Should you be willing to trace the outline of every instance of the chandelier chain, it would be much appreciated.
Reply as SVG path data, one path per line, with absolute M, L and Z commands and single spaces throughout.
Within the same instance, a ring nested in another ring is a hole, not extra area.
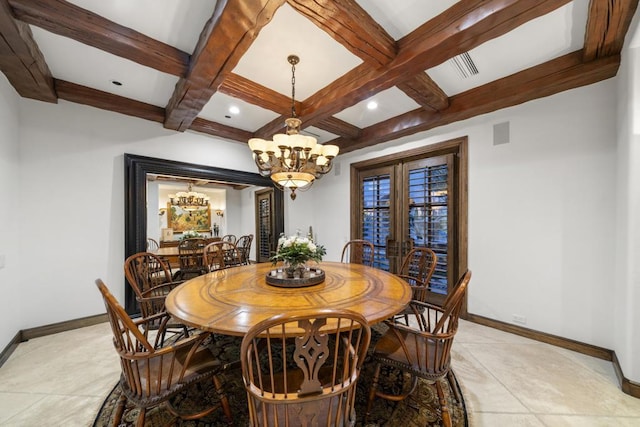
M 291 61 L 292 69 L 292 76 L 291 80 L 292 88 L 292 103 L 291 105 L 292 117 L 296 118 L 295 101 L 295 62 Z

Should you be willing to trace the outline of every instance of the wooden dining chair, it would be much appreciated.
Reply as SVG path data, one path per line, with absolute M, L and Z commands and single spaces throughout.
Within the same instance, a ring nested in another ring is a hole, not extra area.
M 434 251 L 429 248 L 423 247 L 413 247 L 407 254 L 403 260 L 402 266 L 397 275 L 405 280 L 412 288 L 414 300 L 425 301 L 428 294 L 430 281 L 435 269 L 437 262 L 437 256 Z
M 393 401 L 403 400 L 413 392 L 420 377 L 435 384 L 441 408 L 441 416 L 445 426 L 451 427 L 451 418 L 440 380 L 446 379 L 452 387 L 452 377 L 450 369 L 451 359 L 450 352 L 457 329 L 460 311 L 472 272 L 467 271 L 459 281 L 445 305 L 441 307 L 414 300 L 409 305 L 411 309 L 410 320 L 407 325 L 390 320 L 385 322 L 389 328 L 377 342 L 371 354 L 376 365 L 367 405 L 367 416 L 371 411 L 376 396 Z M 409 375 L 411 379 L 410 386 L 396 389 L 406 391 L 396 394 L 382 391 L 380 387 L 381 370 L 384 365 L 399 369 Z
M 346 263 L 344 262 L 361 264 L 373 267 L 374 263 L 374 245 L 369 241 L 361 239 L 355 239 L 346 243 L 343 248 L 341 258 L 341 262 Z
M 168 293 L 183 282 L 173 280 L 167 265 L 161 257 L 149 252 L 142 252 L 131 255 L 125 260 L 124 267 L 125 276 L 135 295 L 143 317 L 150 318 L 154 315 L 165 311 L 165 300 Z M 187 336 L 190 332 L 189 327 L 173 319 L 169 324 L 162 328 L 162 334 L 182 335 Z M 149 321 L 146 326 L 156 329 L 160 329 L 159 319 L 154 322 Z
M 236 242 L 236 247 L 241 258 L 242 264 L 248 265 L 250 262 L 250 254 L 251 246 L 253 239 L 253 233 L 248 235 L 244 235 L 239 238 Z
M 248 398 L 250 421 L 251 426 L 354 426 L 356 413 L 354 409 L 356 385 L 370 340 L 370 329 L 365 319 L 359 314 L 346 310 L 322 310 L 303 314 L 281 314 L 265 320 L 252 327 L 242 340 L 241 357 L 242 375 Z
M 216 360 L 205 344 L 210 334 L 203 332 L 165 346 L 160 339 L 164 328 L 169 322 L 169 316 L 164 312 L 134 320 L 130 318 L 102 281 L 98 279 L 96 284 L 103 297 L 113 335 L 113 343 L 121 361 L 121 375 L 119 383 L 122 393 L 116 410 L 113 425 L 118 426 L 128 405 L 140 410 L 135 426 L 141 427 L 145 425 L 145 418 L 148 410 L 160 405 L 165 405 L 174 418 L 166 425 L 171 425 L 178 418 L 189 420 L 201 418 L 221 407 L 228 421 L 233 421 L 229 403 L 225 395 L 219 375 L 227 366 Z M 212 380 L 218 397 L 212 405 L 195 413 L 183 414 L 174 408 L 169 399 L 193 384 Z M 161 327 L 154 339 L 150 333 L 149 322 L 160 323 Z
M 142 314 L 145 317 L 164 311 L 164 300 L 169 292 L 182 282 L 174 281 L 167 265 L 161 257 L 149 252 L 142 252 L 131 255 L 124 261 L 124 271 L 127 281 L 136 295 L 137 302 L 139 303 Z
M 197 239 L 186 239 L 181 241 L 178 246 L 178 255 L 180 266 L 180 268 L 174 277 L 184 280 L 207 273 L 207 269 L 204 264 L 203 257 L 204 243 L 204 239 L 195 238 Z

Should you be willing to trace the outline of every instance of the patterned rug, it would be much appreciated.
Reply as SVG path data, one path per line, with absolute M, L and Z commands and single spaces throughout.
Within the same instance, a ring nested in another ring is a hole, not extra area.
M 418 386 L 412 395 L 400 402 L 393 402 L 378 398 L 374 401 L 374 407 L 367 423 L 357 422 L 355 426 L 362 427 L 384 426 L 389 427 L 414 427 L 441 426 L 440 407 L 435 386 L 420 379 Z M 222 377 L 234 418 L 232 426 L 249 426 L 246 394 L 239 368 L 227 371 Z M 217 398 L 211 382 L 200 388 L 196 385 L 173 398 L 172 403 L 179 410 L 189 412 L 196 408 L 204 408 Z M 466 411 L 460 388 L 456 380 L 453 386 L 456 390 L 452 390 L 446 379 L 442 383 L 454 427 L 467 427 L 468 423 Z M 365 414 L 367 397 L 371 382 L 374 365 L 367 356 L 357 385 L 356 400 L 356 412 L 359 418 Z M 94 427 L 105 427 L 113 425 L 113 418 L 118 400 L 121 394 L 120 387 L 116 385 L 104 402 L 95 419 Z M 218 358 L 230 361 L 239 359 L 239 338 L 219 336 L 216 340 L 216 345 L 212 348 Z M 197 421 L 183 421 L 181 425 L 191 427 L 207 427 L 230 426 L 220 409 L 210 415 Z M 171 417 L 162 405 L 147 412 L 145 427 L 163 426 Z M 402 383 L 403 374 L 392 368 L 388 368 L 381 376 L 381 386 L 388 391 Z M 121 426 L 134 426 L 138 410 L 132 409 L 126 411 L 122 419 Z M 461 401 L 456 403 L 454 391 L 459 396 Z M 373 340 L 379 334 L 374 333 Z

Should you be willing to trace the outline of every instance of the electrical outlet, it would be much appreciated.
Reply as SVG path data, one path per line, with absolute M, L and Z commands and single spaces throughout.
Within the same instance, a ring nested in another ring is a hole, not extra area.
M 527 321 L 525 316 L 519 315 L 514 314 L 512 317 L 512 321 L 515 323 L 519 324 L 526 325 Z

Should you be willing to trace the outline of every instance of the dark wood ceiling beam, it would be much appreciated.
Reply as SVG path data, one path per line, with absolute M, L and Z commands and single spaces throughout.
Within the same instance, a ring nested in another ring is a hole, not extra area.
M 407 80 L 396 85 L 396 87 L 402 91 L 425 109 L 439 111 L 445 109 L 449 106 L 449 100 L 447 94 L 424 72 L 414 76 Z
M 126 115 L 163 124 L 165 116 L 165 109 L 160 107 L 87 87 L 62 80 L 55 80 L 55 88 L 59 95 L 60 99 Z M 248 139 L 252 137 L 252 133 L 203 119 L 196 118 L 189 129 L 202 133 L 239 142 L 246 143 Z
M 221 124 L 216 122 L 211 121 L 200 118 L 193 119 L 193 121 L 189 129 L 195 131 L 211 135 L 217 137 L 228 139 L 237 142 L 242 143 L 246 145 L 248 140 L 253 137 L 253 133 Z
M 355 0 L 287 0 L 291 6 L 355 55 L 376 68 L 389 63 L 396 55 L 396 42 Z
M 586 30 L 584 46 L 584 61 L 587 62 L 597 58 L 604 57 L 620 53 L 624 43 L 624 39 L 638 5 L 638 0 L 591 0 L 588 20 Z
M 120 96 L 98 90 L 62 80 L 55 80 L 55 87 L 60 99 L 101 109 L 115 112 L 160 123 L 164 123 L 164 108 Z
M 191 59 L 191 65 L 187 76 L 180 79 L 167 106 L 164 127 L 180 131 L 187 130 L 193 121 L 218 88 L 229 75 L 265 25 L 270 22 L 276 10 L 283 4 L 285 0 L 218 0 L 215 11 L 203 30 Z
M 113 22 L 94 13 L 63 0 L 8 0 L 16 17 L 22 21 L 42 28 L 49 31 L 149 67 L 177 76 L 184 76 L 187 70 L 189 62 L 189 54 L 131 29 Z
M 365 11 L 353 0 L 340 0 L 336 1 L 322 0 L 288 0 L 289 4 L 313 22 L 335 40 L 372 67 L 376 68 L 386 65 L 395 58 L 397 51 L 396 43 L 390 35 Z M 422 71 L 413 77 L 397 87 L 424 107 L 439 110 L 448 107 L 447 96 L 441 88 Z
M 291 106 L 291 99 L 288 97 L 236 74 L 231 73 L 219 88 L 220 92 L 235 98 L 237 98 L 249 103 L 281 114 L 290 116 Z M 360 129 L 336 118 L 331 117 L 315 125 L 318 127 L 339 136 L 353 138 L 358 136 Z M 284 121 L 279 118 L 275 126 L 280 132 L 284 125 Z M 296 105 L 296 111 L 302 111 L 302 106 L 299 101 L 295 101 Z M 267 138 L 273 134 L 261 134 L 256 136 Z
M 0 0 L 0 70 L 4 73 L 11 84 L 21 96 L 29 98 L 53 103 L 57 102 L 57 96 L 55 91 L 53 78 L 44 57 L 33 38 L 32 33 L 28 25 L 15 20 L 10 7 L 6 0 Z
M 415 75 L 439 64 L 454 56 L 470 50 L 491 39 L 507 33 L 530 20 L 544 15 L 571 1 L 569 0 L 548 0 L 532 2 L 527 0 L 471 0 L 458 2 L 441 14 L 424 24 L 402 39 L 398 41 L 398 56 L 385 67 L 376 69 L 362 64 L 302 102 L 305 107 L 302 113 L 303 121 L 311 124 L 323 118 L 334 114 L 394 85 L 406 75 Z
M 418 109 L 363 129 L 362 134 L 358 140 L 337 139 L 331 142 L 339 145 L 342 153 L 349 152 L 477 116 L 575 88 L 595 83 L 615 76 L 620 64 L 620 55 L 615 55 L 586 63 L 582 62 L 583 51 L 577 51 L 471 90 L 451 97 L 449 109 L 437 112 Z
M 232 97 L 240 99 L 248 103 L 285 115 L 290 114 L 291 108 L 291 98 L 271 89 L 236 74 L 230 73 L 227 78 L 223 81 L 218 90 L 223 93 Z M 301 109 L 300 102 L 296 101 L 296 112 Z
M 330 117 L 318 122 L 315 126 L 326 131 L 336 135 L 352 139 L 359 137 L 361 133 L 361 129 L 358 127 L 339 119 L 335 117 Z

